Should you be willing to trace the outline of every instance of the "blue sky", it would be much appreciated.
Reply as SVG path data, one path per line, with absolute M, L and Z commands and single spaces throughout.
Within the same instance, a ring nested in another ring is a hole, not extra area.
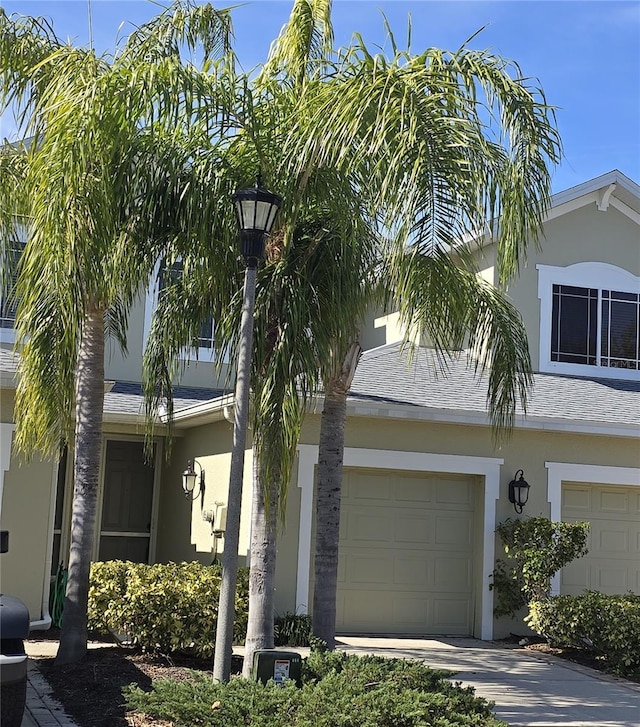
M 453 0 L 442 2 L 422 0 L 334 0 L 333 15 L 336 45 L 346 44 L 354 32 L 360 33 L 368 44 L 384 44 L 383 12 L 388 19 L 400 47 L 406 43 L 409 14 L 412 20 L 412 51 L 419 52 L 430 45 L 454 50 L 481 27 L 487 27 L 471 44 L 476 49 L 488 48 L 519 63 L 525 75 L 538 77 L 550 104 L 557 107 L 558 124 L 563 141 L 565 158 L 553 174 L 553 191 L 560 191 L 617 167 L 640 184 L 640 0 L 629 1 L 607 0 L 504 0 L 500 2 Z M 236 6 L 232 14 L 238 55 L 246 70 L 265 59 L 270 44 L 288 18 L 292 0 L 255 0 L 241 4 L 238 0 L 227 2 L 213 2 L 218 7 Z M 0 5 L 9 13 L 48 16 L 59 37 L 84 45 L 89 41 L 88 0 L 0 0 Z M 126 34 L 128 22 L 139 24 L 156 13 L 159 5 L 143 0 L 91 0 L 93 43 L 97 51 L 112 49 L 119 29 Z M 0 136 L 15 136 L 15 125 L 6 116 L 0 119 Z

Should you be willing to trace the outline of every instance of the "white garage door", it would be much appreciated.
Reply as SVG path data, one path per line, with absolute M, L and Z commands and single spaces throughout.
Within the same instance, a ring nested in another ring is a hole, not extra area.
M 586 556 L 573 562 L 563 569 L 561 579 L 561 594 L 576 595 L 586 589 L 596 590 L 611 594 L 633 591 L 640 594 L 640 487 L 622 487 L 576 483 L 562 483 L 562 519 L 569 522 L 587 521 L 591 523 L 588 546 L 589 552 Z
M 337 630 L 343 632 L 449 634 L 469 635 L 473 632 L 474 481 L 468 476 L 345 469 L 343 488 L 337 609 Z

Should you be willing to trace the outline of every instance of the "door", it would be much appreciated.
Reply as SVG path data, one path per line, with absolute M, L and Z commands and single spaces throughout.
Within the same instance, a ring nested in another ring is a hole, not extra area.
M 107 560 L 118 559 L 139 562 L 149 562 L 153 498 L 154 464 L 145 461 L 143 441 L 124 441 L 108 440 L 106 444 L 105 467 L 98 560 Z
M 344 632 L 446 634 L 468 635 L 473 633 L 473 565 L 475 481 L 469 476 L 444 474 L 345 469 L 342 502 L 337 608 L 337 630 Z
M 588 554 L 563 567 L 561 577 L 561 594 L 578 595 L 586 589 L 597 590 L 607 594 L 622 594 L 628 591 L 640 593 L 640 487 L 630 487 L 576 483 L 562 483 L 562 520 L 568 522 L 587 521 L 591 523 L 588 541 Z

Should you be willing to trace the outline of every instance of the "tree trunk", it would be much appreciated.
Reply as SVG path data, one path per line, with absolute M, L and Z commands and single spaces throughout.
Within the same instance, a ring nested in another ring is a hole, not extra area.
M 257 274 L 256 265 L 248 264 L 245 273 L 239 350 L 236 379 L 233 440 L 227 506 L 227 523 L 222 561 L 222 576 L 219 600 L 214 659 L 213 678 L 219 682 L 226 682 L 230 679 L 235 611 L 235 599 L 237 580 L 240 522 L 249 398 L 256 278 Z
M 352 382 L 361 352 L 359 344 L 354 342 L 346 356 L 339 374 L 325 385 L 324 407 L 322 414 L 319 447 L 316 500 L 316 537 L 314 571 L 314 586 L 312 618 L 314 635 L 324 641 L 331 650 L 335 648 L 337 578 L 338 567 L 340 514 L 347 395 Z
M 76 663 L 85 655 L 87 647 L 87 615 L 90 568 L 94 543 L 100 456 L 102 441 L 102 426 L 104 395 L 104 310 L 92 309 L 87 315 L 83 323 L 77 361 L 75 394 L 76 406 L 74 465 L 74 485 L 68 577 L 63 613 L 59 647 L 56 658 L 56 664 Z
M 254 470 L 251 524 L 251 552 L 249 586 L 249 611 L 243 670 L 243 676 L 250 677 L 253 661 L 253 655 L 256 650 L 274 648 L 274 602 L 277 528 L 277 483 L 265 483 L 262 477 L 258 461 Z M 265 493 L 268 498 L 268 506 L 265 498 Z M 268 484 L 268 493 L 264 492 Z

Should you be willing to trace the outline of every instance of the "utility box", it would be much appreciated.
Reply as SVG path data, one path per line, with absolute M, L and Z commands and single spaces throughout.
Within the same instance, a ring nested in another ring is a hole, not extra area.
M 302 656 L 296 652 L 271 649 L 254 651 L 252 670 L 252 676 L 255 681 L 260 681 L 265 685 L 271 678 L 281 687 L 288 678 L 294 681 L 299 688 L 302 686 L 301 676 Z

